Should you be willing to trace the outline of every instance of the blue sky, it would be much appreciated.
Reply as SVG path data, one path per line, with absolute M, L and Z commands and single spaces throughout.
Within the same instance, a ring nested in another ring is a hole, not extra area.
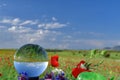
M 119 35 L 120 31 L 120 4 L 119 6 L 120 1 L 118 0 L 0 0 L 0 48 L 18 48 L 25 44 L 29 43 L 33 43 L 38 44 L 45 48 L 49 48 L 70 49 L 84 49 L 101 48 L 109 46 L 112 47 L 116 45 L 120 45 L 120 39 Z

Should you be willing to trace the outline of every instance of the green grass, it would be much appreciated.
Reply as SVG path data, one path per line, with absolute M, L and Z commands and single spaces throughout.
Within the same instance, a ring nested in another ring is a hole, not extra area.
M 103 75 L 108 78 L 113 77 L 114 75 L 115 79 L 116 80 L 120 80 L 120 60 L 119 62 L 120 58 L 120 52 L 116 51 L 111 51 L 107 52 L 111 55 L 108 57 L 106 57 L 102 55 L 100 55 L 101 51 L 97 51 L 94 56 L 93 55 L 91 59 L 90 57 L 91 51 L 89 50 L 83 50 L 79 51 L 75 50 L 68 50 L 70 51 L 64 50 L 66 51 L 55 52 L 57 53 L 53 52 L 48 52 L 48 58 L 50 61 L 50 57 L 54 55 L 59 55 L 59 60 L 60 66 L 58 68 L 62 69 L 65 73 L 66 77 L 70 78 L 69 79 L 69 80 L 73 80 L 76 79 L 72 76 L 71 71 L 72 73 L 72 68 L 73 68 L 81 61 L 79 60 L 84 60 L 88 62 L 93 64 L 93 65 L 97 64 L 101 61 L 102 61 L 104 62 L 100 65 L 96 67 L 97 68 L 92 70 L 93 72 L 97 72 Z M 0 56 L 2 59 L 2 61 L 0 61 L 0 72 L 2 75 L 1 77 L 0 75 L 0 80 L 17 80 L 17 77 L 18 75 L 14 67 L 13 62 L 13 58 L 15 51 L 14 49 L 10 49 L 8 50 L 4 49 L 0 49 Z M 46 72 L 50 72 L 54 68 L 50 66 L 50 63 L 49 65 L 45 72 L 41 75 L 39 76 L 42 77 L 44 76 Z

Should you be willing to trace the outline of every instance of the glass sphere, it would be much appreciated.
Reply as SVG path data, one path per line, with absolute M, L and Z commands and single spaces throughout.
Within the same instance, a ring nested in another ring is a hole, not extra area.
M 104 76 L 98 73 L 92 72 L 83 72 L 78 75 L 76 80 L 107 80 Z
M 44 49 L 40 46 L 36 44 L 27 44 L 19 48 L 16 52 L 14 56 L 14 65 L 16 69 L 18 72 L 19 73 L 26 72 L 28 75 L 28 77 L 36 77 L 43 73 L 46 69 L 48 65 L 48 61 L 47 54 L 45 50 L 46 49 Z

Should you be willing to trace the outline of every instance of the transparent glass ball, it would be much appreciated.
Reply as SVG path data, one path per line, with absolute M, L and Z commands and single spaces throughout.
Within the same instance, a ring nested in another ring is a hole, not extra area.
M 36 77 L 43 73 L 46 69 L 48 65 L 48 59 L 47 54 L 45 50 L 45 49 L 40 46 L 36 44 L 27 44 L 25 45 L 24 45 L 17 50 L 14 56 L 14 65 L 18 73 L 26 72 L 29 78 L 30 77 Z

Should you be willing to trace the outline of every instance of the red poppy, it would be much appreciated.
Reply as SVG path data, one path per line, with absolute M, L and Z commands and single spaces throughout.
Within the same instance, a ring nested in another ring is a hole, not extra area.
M 56 67 L 60 66 L 59 65 L 58 60 L 59 56 L 57 55 L 53 56 L 51 58 L 51 66 Z
M 51 60 L 54 60 L 58 61 L 59 56 L 57 55 L 55 55 L 51 57 Z
M 72 69 L 72 74 L 76 79 L 77 77 L 80 73 L 85 72 L 85 71 L 89 72 L 91 71 L 86 68 L 81 66 L 85 64 L 85 61 L 81 60 L 83 61 L 79 61 L 81 62 L 77 65 L 77 67 Z

